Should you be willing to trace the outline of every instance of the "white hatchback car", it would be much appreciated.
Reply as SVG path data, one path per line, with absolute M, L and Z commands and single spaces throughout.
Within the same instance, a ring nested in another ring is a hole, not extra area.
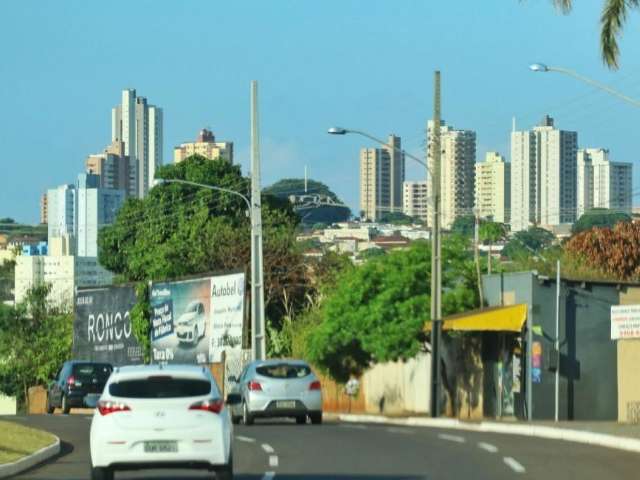
M 216 382 L 208 369 L 189 365 L 153 366 L 148 365 L 122 367 L 114 369 L 99 400 L 92 420 L 90 434 L 90 445 L 92 469 L 91 480 L 113 480 L 115 470 L 132 470 L 154 468 L 200 468 L 216 472 L 216 478 L 226 480 L 233 479 L 232 440 L 233 432 L 229 410 L 225 405 Z

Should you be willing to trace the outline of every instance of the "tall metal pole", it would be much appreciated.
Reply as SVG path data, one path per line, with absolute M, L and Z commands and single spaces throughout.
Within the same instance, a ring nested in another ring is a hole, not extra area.
M 434 77 L 434 102 L 433 125 L 431 144 L 431 157 L 432 161 L 431 170 L 432 200 L 431 257 L 431 393 L 430 413 L 432 417 L 438 417 L 440 413 L 440 392 L 441 388 L 440 361 L 441 315 L 441 253 L 440 230 L 440 167 L 441 148 L 440 143 L 440 72 L 436 71 Z
M 476 272 L 478 285 L 479 301 L 479 305 L 481 309 L 483 306 L 482 283 L 481 269 L 480 264 L 480 257 L 479 246 L 480 240 L 479 236 L 480 224 L 480 211 L 478 208 L 474 208 L 474 219 L 475 217 L 474 226 L 474 258 L 476 266 Z
M 561 266 L 559 258 L 557 261 L 556 295 L 556 305 L 555 328 L 555 349 L 557 353 L 557 361 L 555 375 L 555 413 L 554 418 L 557 423 L 559 420 L 559 391 L 560 369 L 560 352 L 559 350 L 560 346 L 559 333 L 560 301 L 561 275 L 560 270 Z
M 259 129 L 258 120 L 258 88 L 257 81 L 251 81 L 251 200 L 252 204 L 251 213 L 251 277 L 252 287 L 251 310 L 252 345 L 252 359 L 257 360 L 266 359 L 265 319 L 264 314 L 263 258 L 261 207 L 261 187 Z

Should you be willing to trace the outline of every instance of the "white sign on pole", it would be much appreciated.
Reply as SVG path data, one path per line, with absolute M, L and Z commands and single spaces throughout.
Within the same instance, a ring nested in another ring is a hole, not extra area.
M 611 306 L 611 339 L 615 340 L 617 339 L 640 338 L 640 305 L 623 305 L 619 306 Z

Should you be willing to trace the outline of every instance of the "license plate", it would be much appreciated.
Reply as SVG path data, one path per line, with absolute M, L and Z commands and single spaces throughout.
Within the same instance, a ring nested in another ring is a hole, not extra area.
M 144 449 L 145 453 L 174 453 L 178 451 L 177 441 L 148 441 L 144 443 Z
M 280 409 L 291 409 L 295 408 L 297 402 L 293 401 L 276 401 L 276 407 Z

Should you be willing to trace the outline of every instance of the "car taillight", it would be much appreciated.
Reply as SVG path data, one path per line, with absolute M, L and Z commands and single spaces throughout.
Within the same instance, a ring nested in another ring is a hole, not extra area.
M 218 414 L 220 413 L 224 406 L 223 400 L 218 398 L 197 402 L 193 404 L 189 407 L 189 410 L 193 410 L 206 411 Z
M 250 381 L 248 385 L 248 389 L 251 391 L 262 391 L 262 388 L 259 382 L 254 381 Z
M 98 401 L 97 408 L 100 414 L 103 416 L 113 413 L 122 412 L 131 410 L 127 405 L 119 402 L 107 401 Z
M 321 390 L 321 382 L 317 380 L 312 382 L 311 383 L 309 386 L 309 390 Z
M 70 376 L 69 378 L 68 376 L 67 383 L 69 385 L 73 385 L 75 382 L 75 378 L 74 376 Z

